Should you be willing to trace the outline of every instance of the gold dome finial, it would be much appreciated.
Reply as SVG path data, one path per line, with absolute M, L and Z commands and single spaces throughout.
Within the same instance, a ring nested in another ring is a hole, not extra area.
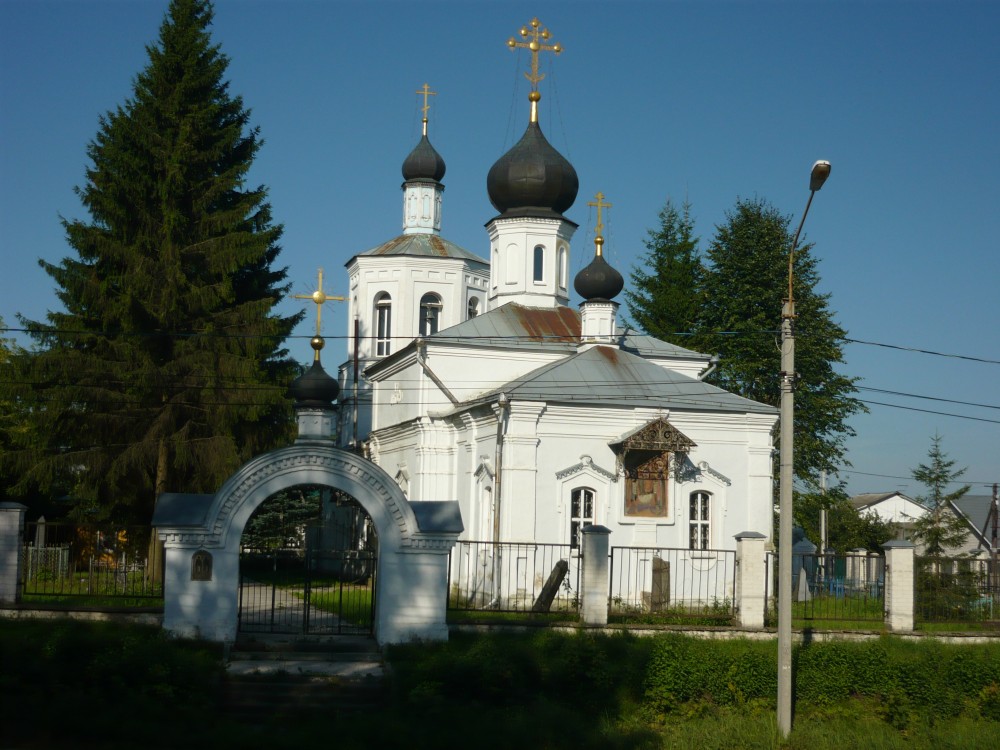
M 417 94 L 423 95 L 424 102 L 422 108 L 423 116 L 422 120 L 423 136 L 427 136 L 428 132 L 428 118 L 427 114 L 430 108 L 427 97 L 437 95 L 437 92 L 430 91 L 429 84 L 425 83 L 421 89 L 416 91 Z
M 611 208 L 612 204 L 604 202 L 605 195 L 601 192 L 595 194 L 596 201 L 588 202 L 587 206 L 593 206 L 597 208 L 597 221 L 595 231 L 595 255 L 599 257 L 602 256 L 602 250 L 604 242 L 603 233 L 602 208 Z
M 541 51 L 550 51 L 557 55 L 563 51 L 562 46 L 557 43 L 550 45 L 544 44 L 541 40 L 548 40 L 551 35 L 547 28 L 541 28 L 541 24 L 536 16 L 530 23 L 530 30 L 527 26 L 520 28 L 520 37 L 531 41 L 519 42 L 513 36 L 507 41 L 507 45 L 510 49 L 525 48 L 531 52 L 531 72 L 524 74 L 531 84 L 531 92 L 528 97 L 531 104 L 530 122 L 538 122 L 537 104 L 541 97 L 538 91 L 538 84 L 545 76 L 539 73 L 538 66 L 538 56 Z
M 311 345 L 315 352 L 314 359 L 318 360 L 320 351 L 323 347 L 324 341 L 321 335 L 321 314 L 322 306 L 328 301 L 345 301 L 347 297 L 328 295 L 323 292 L 323 270 L 321 267 L 318 271 L 318 280 L 317 289 L 311 293 L 306 295 L 292 295 L 296 299 L 304 299 L 311 300 L 316 306 L 316 334 L 311 340 Z

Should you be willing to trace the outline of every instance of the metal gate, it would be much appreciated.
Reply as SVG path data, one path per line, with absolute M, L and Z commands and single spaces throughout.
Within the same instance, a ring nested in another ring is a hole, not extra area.
M 238 626 L 240 633 L 267 633 L 301 635 L 373 635 L 376 585 L 377 535 L 366 512 L 351 498 L 325 488 L 304 488 L 272 499 L 258 510 L 245 529 L 241 548 Z

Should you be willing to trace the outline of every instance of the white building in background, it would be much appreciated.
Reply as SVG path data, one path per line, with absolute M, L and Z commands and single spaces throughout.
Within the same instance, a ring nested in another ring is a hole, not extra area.
M 579 544 L 579 531 L 589 523 L 609 528 L 612 545 L 735 550 L 734 534 L 746 531 L 772 536 L 772 430 L 778 418 L 775 408 L 736 396 L 701 381 L 712 363 L 711 357 L 617 327 L 616 316 L 623 278 L 602 259 L 601 194 L 593 260 L 572 282 L 583 304 L 569 307 L 571 241 L 577 225 L 565 215 L 578 197 L 578 177 L 572 165 L 547 142 L 537 119 L 538 87 L 532 87 L 530 120 L 523 137 L 489 171 L 486 188 L 497 215 L 488 220 L 481 257 L 441 237 L 444 161 L 428 141 L 426 111 L 423 138 L 403 163 L 403 234 L 348 260 L 350 337 L 359 329 L 357 354 L 341 366 L 340 445 L 361 444 L 413 501 L 458 501 L 465 528 L 461 539 Z

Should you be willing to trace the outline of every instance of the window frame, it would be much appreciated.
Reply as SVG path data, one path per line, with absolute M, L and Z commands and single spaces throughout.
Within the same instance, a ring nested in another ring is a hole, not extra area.
M 434 292 L 427 292 L 421 296 L 418 313 L 419 317 L 418 322 L 418 331 L 420 336 L 429 336 L 439 332 L 441 325 L 441 319 L 443 312 L 443 302 L 441 296 Z
M 376 294 L 373 305 L 374 309 L 374 321 L 375 357 L 381 357 L 389 356 L 392 352 L 392 296 L 387 292 L 383 291 Z
M 569 524 L 570 546 L 573 551 L 582 549 L 582 531 L 586 526 L 596 524 L 597 492 L 594 488 L 587 486 L 580 486 L 572 489 L 570 493 L 569 510 Z M 581 500 L 583 500 L 583 513 L 579 512 L 581 508 Z M 589 501 L 589 515 L 587 505 Z
M 712 501 L 713 497 L 712 493 L 702 489 L 689 493 L 688 500 L 688 549 L 692 551 L 704 551 L 712 549 L 711 538 Z

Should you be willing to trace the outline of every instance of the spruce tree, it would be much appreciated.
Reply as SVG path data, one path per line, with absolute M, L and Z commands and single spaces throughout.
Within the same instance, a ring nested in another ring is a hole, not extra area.
M 960 547 L 965 541 L 968 531 L 964 521 L 951 507 L 951 503 L 965 495 L 970 489 L 969 484 L 949 492 L 948 487 L 959 479 L 965 472 L 965 468 L 954 470 L 955 461 L 949 459 L 941 447 L 942 436 L 934 435 L 928 454 L 929 463 L 920 463 L 912 472 L 912 476 L 927 488 L 927 493 L 918 498 L 929 511 L 914 522 L 914 540 L 922 546 L 922 553 L 931 556 L 941 556 L 950 548 Z
M 76 189 L 90 220 L 63 220 L 67 240 L 75 255 L 56 263 L 39 262 L 55 282 L 63 310 L 48 313 L 46 322 L 23 321 L 36 342 L 35 350 L 20 358 L 14 397 L 31 402 L 39 433 L 47 437 L 41 451 L 25 445 L 16 454 L 20 485 L 69 486 L 78 517 L 148 522 L 156 495 L 164 491 L 211 492 L 244 460 L 270 447 L 288 433 L 290 412 L 284 391 L 296 368 L 281 346 L 299 317 L 279 317 L 273 307 L 287 291 L 285 268 L 275 268 L 282 228 L 273 224 L 265 187 L 247 187 L 248 171 L 262 143 L 240 96 L 231 95 L 225 75 L 229 60 L 209 38 L 214 9 L 207 0 L 171 0 L 156 43 L 147 47 L 149 63 L 135 79 L 130 99 L 100 119 L 98 133 L 89 146 L 85 185 Z
M 722 356 L 720 364 L 710 379 L 715 384 L 739 395 L 778 407 L 780 399 L 780 334 L 782 299 L 787 296 L 788 255 L 791 248 L 790 219 L 761 199 L 739 199 L 718 230 L 708 250 L 697 333 L 689 348 Z M 856 380 L 837 372 L 836 366 L 843 363 L 843 345 L 847 333 L 834 321 L 827 296 L 816 291 L 819 275 L 810 244 L 805 243 L 796 249 L 793 268 L 796 321 L 795 460 L 795 476 L 817 488 L 820 470 L 834 470 L 844 462 L 845 440 L 854 433 L 847 419 L 866 408 L 856 397 Z
M 701 278 L 701 266 L 689 203 L 685 202 L 680 212 L 669 199 L 658 214 L 659 227 L 649 230 L 645 245 L 647 252 L 641 257 L 642 265 L 633 266 L 631 273 L 631 289 L 625 292 L 626 303 L 634 324 L 647 334 L 683 347 L 690 347 L 690 337 L 685 335 L 693 330 L 698 313 Z

